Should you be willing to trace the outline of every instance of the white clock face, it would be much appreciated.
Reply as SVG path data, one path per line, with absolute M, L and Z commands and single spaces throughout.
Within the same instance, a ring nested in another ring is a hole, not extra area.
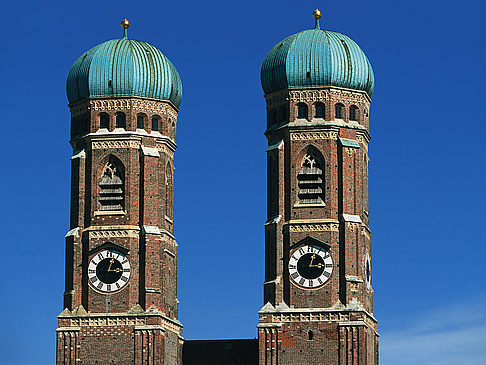
M 91 285 L 98 290 L 102 292 L 109 293 L 117 291 L 124 287 L 128 283 L 131 272 L 130 264 L 128 258 L 119 252 L 111 250 L 103 250 L 95 255 L 90 261 L 88 267 L 88 278 Z
M 301 247 L 294 251 L 290 258 L 288 267 L 291 279 L 300 286 L 311 289 L 317 288 L 325 284 L 331 276 L 333 268 L 333 263 L 330 253 L 325 249 L 321 247 L 309 245 Z

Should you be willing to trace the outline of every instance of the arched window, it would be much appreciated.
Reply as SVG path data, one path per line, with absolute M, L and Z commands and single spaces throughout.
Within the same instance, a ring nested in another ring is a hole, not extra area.
M 165 191 L 166 192 L 165 199 L 165 214 L 171 219 L 173 219 L 173 179 L 172 170 L 170 164 L 167 164 L 165 178 L 166 178 L 165 183 L 166 188 Z
M 303 103 L 299 103 L 298 106 L 298 113 L 297 117 L 300 118 L 307 119 L 308 117 L 308 109 L 307 105 Z
M 151 126 L 151 130 L 154 131 L 159 131 L 159 118 L 155 116 L 153 118 L 152 116 Z
M 100 117 L 99 115 L 100 121 L 100 128 L 108 129 L 109 127 L 109 115 L 106 113 L 100 113 Z
M 338 119 L 344 119 L 343 111 L 344 107 L 342 104 L 336 104 L 335 107 L 335 118 Z
M 113 158 L 110 158 L 108 162 L 104 168 L 99 186 L 100 187 L 99 196 L 99 210 L 104 211 L 120 211 L 124 209 L 124 173 L 122 165 Z
M 137 129 L 144 129 L 145 123 L 145 115 L 141 114 L 140 114 L 138 115 L 137 116 Z
M 359 110 L 357 106 L 353 105 L 352 105 L 349 110 L 349 119 L 352 121 L 358 121 L 359 119 Z
M 124 113 L 118 113 L 116 116 L 116 128 L 126 128 L 126 117 Z
M 321 204 L 324 202 L 323 181 L 324 181 L 323 164 L 315 153 L 309 151 L 303 158 L 301 168 L 298 174 L 298 198 L 300 204 Z
M 324 104 L 319 102 L 315 104 L 315 117 L 318 118 L 324 118 L 325 108 Z

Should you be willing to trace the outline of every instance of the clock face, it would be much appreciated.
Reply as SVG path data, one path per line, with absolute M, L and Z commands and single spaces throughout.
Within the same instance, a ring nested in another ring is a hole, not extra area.
M 117 291 L 122 288 L 127 284 L 130 277 L 131 270 L 128 258 L 119 252 L 110 250 L 103 250 L 94 256 L 89 263 L 88 268 L 88 278 L 91 285 L 98 290 L 102 292 L 109 293 Z
M 289 269 L 290 276 L 294 282 L 300 286 L 311 289 L 321 287 L 330 278 L 333 268 L 333 263 L 330 253 L 324 248 L 316 246 L 306 245 L 294 251 L 290 258 L 288 267 Z

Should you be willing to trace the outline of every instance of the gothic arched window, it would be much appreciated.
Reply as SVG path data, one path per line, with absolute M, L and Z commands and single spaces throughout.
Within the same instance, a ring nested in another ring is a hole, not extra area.
M 159 131 L 159 118 L 155 116 L 153 118 L 152 116 L 151 126 L 151 130 L 154 131 Z
M 303 158 L 301 168 L 298 174 L 298 198 L 300 204 L 320 204 L 324 203 L 323 180 L 324 182 L 323 164 L 319 158 L 317 157 L 315 153 L 309 151 Z
M 343 110 L 344 110 L 344 106 L 341 104 L 336 104 L 335 107 L 335 118 L 338 119 L 344 119 Z
M 318 102 L 318 103 L 315 104 L 315 117 L 318 118 L 324 118 L 325 107 L 323 103 Z
M 126 117 L 124 113 L 118 113 L 116 116 L 116 128 L 126 128 Z
M 100 121 L 100 128 L 108 129 L 109 127 L 109 115 L 106 113 L 101 113 L 99 117 Z
M 352 105 L 349 110 L 349 119 L 352 121 L 358 121 L 359 113 L 358 107 L 354 105 Z
M 299 103 L 298 106 L 298 113 L 297 117 L 300 118 L 307 119 L 308 117 L 308 109 L 307 105 L 303 103 Z
M 113 158 L 110 158 L 103 171 L 100 183 L 99 184 L 100 189 L 99 194 L 99 210 L 104 211 L 122 211 L 124 208 L 124 173 L 122 165 Z
M 145 121 L 145 116 L 146 115 L 140 114 L 138 115 L 137 116 L 137 129 L 144 129 Z

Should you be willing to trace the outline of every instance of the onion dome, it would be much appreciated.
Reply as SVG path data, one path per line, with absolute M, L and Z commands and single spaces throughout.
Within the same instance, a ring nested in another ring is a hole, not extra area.
M 128 20 L 123 20 L 122 25 L 124 32 L 123 38 L 110 40 L 92 48 L 79 57 L 72 66 L 67 79 L 67 94 L 70 105 L 80 100 L 95 97 L 109 97 L 132 96 L 171 101 L 178 108 L 180 104 L 182 95 L 182 87 L 179 75 L 175 67 L 162 53 L 159 49 L 145 42 L 129 39 L 127 36 Z
M 319 21 L 322 13 L 317 9 L 313 14 L 315 19 L 315 29 L 306 30 L 290 36 L 275 45 L 267 55 L 263 63 L 261 73 L 261 81 L 264 92 L 268 94 L 283 89 L 292 88 L 332 86 L 364 91 L 371 97 L 374 87 L 374 77 L 371 65 L 364 53 L 354 41 L 341 33 L 320 29 Z

